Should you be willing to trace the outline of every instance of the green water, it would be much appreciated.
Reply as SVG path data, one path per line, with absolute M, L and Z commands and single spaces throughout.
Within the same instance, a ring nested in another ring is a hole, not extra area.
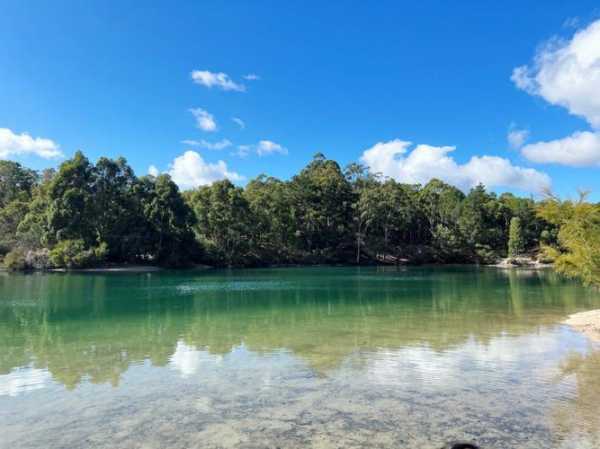
M 146 274 L 74 274 L 0 275 L 0 448 L 261 448 L 265 447 L 360 448 L 438 448 L 453 438 L 476 440 L 486 448 L 600 448 L 600 352 L 586 338 L 560 323 L 570 313 L 600 307 L 600 294 L 546 272 L 464 268 L 379 269 L 375 268 L 303 268 L 226 271 L 166 272 Z

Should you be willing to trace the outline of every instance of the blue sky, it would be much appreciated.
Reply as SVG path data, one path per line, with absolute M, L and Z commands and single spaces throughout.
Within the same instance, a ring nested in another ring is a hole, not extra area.
M 600 101 L 590 100 L 595 87 L 600 87 L 600 45 L 594 45 L 600 12 L 596 1 L 508 2 L 394 2 L 226 1 L 187 2 L 3 1 L 0 24 L 0 155 L 36 168 L 55 166 L 81 148 L 93 161 L 102 155 L 126 157 L 139 175 L 148 173 L 150 165 L 160 172 L 169 170 L 184 188 L 227 176 L 240 184 L 263 172 L 286 179 L 303 167 L 317 151 L 344 164 L 361 159 L 375 170 L 403 181 L 419 182 L 436 175 L 465 188 L 480 180 L 498 191 L 510 190 L 530 195 L 549 183 L 560 196 L 574 195 L 577 188 L 590 189 L 600 199 Z M 573 73 L 580 88 L 575 89 L 556 73 Z M 580 45 L 573 45 L 575 33 L 581 34 Z M 242 119 L 245 129 L 231 119 Z M 512 147 L 507 135 L 514 131 Z M 260 79 L 244 79 L 253 73 Z M 219 148 L 208 149 L 202 141 Z M 546 65 L 534 61 L 545 57 Z M 198 117 L 206 119 L 198 128 Z

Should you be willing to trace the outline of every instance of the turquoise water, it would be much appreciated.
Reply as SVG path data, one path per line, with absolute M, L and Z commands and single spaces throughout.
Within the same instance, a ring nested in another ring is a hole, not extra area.
M 0 275 L 0 448 L 235 448 L 292 447 L 339 448 L 401 447 L 438 448 L 451 439 L 474 439 L 487 448 L 600 448 L 600 354 L 586 338 L 560 323 L 570 313 L 600 307 L 600 294 L 559 278 L 550 272 L 463 268 L 329 268 L 317 267 L 226 271 L 189 271 L 136 274 L 70 274 Z

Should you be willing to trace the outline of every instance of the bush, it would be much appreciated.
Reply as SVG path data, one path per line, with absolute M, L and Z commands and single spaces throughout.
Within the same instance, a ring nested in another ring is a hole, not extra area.
M 50 263 L 55 267 L 74 268 L 83 268 L 98 265 L 104 261 L 108 252 L 107 244 L 102 242 L 99 246 L 86 249 L 83 240 L 78 239 L 76 240 L 65 240 L 60 242 L 50 251 L 49 256 Z
M 20 249 L 14 249 L 6 254 L 3 261 L 6 268 L 11 271 L 22 271 L 28 268 L 27 267 L 25 253 Z
M 488 245 L 480 244 L 475 244 L 475 258 L 478 263 L 486 264 L 490 264 L 497 263 L 499 257 L 497 253 Z
M 29 250 L 25 255 L 25 262 L 28 268 L 36 270 L 46 270 L 51 267 L 50 258 L 50 252 L 46 249 L 41 249 L 39 250 Z

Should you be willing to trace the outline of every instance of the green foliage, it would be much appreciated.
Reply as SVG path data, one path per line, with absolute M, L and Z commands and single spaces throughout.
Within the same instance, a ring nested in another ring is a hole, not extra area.
M 248 262 L 254 261 L 258 264 L 265 263 L 289 263 L 295 261 L 295 252 L 292 244 L 295 240 L 295 220 L 290 206 L 291 198 L 289 184 L 274 178 L 262 175 L 248 183 L 243 192 L 244 197 L 248 203 L 249 212 L 245 210 L 245 215 L 240 219 L 245 224 L 248 241 L 253 250 L 249 252 Z
M 22 271 L 27 269 L 27 264 L 25 258 L 25 252 L 21 249 L 17 248 L 9 252 L 4 256 L 3 263 L 6 269 L 10 271 Z
M 0 161 L 0 255 L 13 251 L 9 259 L 14 267 L 83 267 L 106 263 L 149 263 L 167 266 L 182 266 L 199 263 L 221 266 L 252 266 L 274 264 L 436 262 L 440 263 L 493 262 L 509 250 L 511 255 L 535 249 L 542 243 L 555 248 L 559 255 L 579 254 L 568 248 L 574 239 L 567 220 L 555 218 L 570 208 L 544 203 L 548 212 L 537 214 L 534 200 L 507 194 L 497 195 L 478 185 L 466 195 L 455 187 L 435 179 L 422 186 L 402 183 L 370 173 L 366 167 L 355 163 L 342 170 L 337 163 L 319 154 L 295 176 L 285 181 L 262 175 L 241 188 L 225 180 L 182 193 L 168 175 L 137 177 L 125 159 L 101 158 L 94 164 L 79 152 L 55 171 L 46 171 L 41 175 L 12 162 Z M 586 242 L 593 245 L 594 227 L 586 222 Z M 561 257 L 558 266 L 567 266 L 567 258 Z M 570 264 L 581 263 L 577 257 Z
M 105 242 L 95 247 L 87 248 L 83 239 L 77 239 L 75 240 L 64 240 L 58 243 L 50 252 L 49 256 L 50 262 L 54 267 L 61 268 L 83 268 L 98 265 L 104 261 L 108 252 L 108 248 Z
M 553 259 L 555 263 L 555 269 L 566 276 L 579 278 L 586 284 L 600 285 L 600 205 L 590 203 L 585 200 L 585 195 L 581 195 L 578 201 L 561 201 L 556 198 L 550 198 L 540 204 L 538 208 L 538 213 L 543 219 L 559 228 L 557 245 L 544 247 L 546 257 Z
M 352 203 L 354 199 L 352 188 L 336 161 L 326 159 L 320 152 L 313 159 L 299 174 L 293 177 L 289 184 L 290 194 L 290 205 L 295 231 L 295 249 L 299 257 L 308 262 L 323 262 L 328 263 L 348 260 L 352 255 Z
M 162 265 L 174 267 L 188 265 L 199 253 L 199 249 L 194 238 L 193 227 L 196 220 L 192 210 L 182 197 L 177 186 L 168 175 L 161 175 L 155 178 L 146 177 L 142 179 L 142 186 L 138 191 L 141 198 L 141 206 L 145 223 L 144 228 L 146 239 L 143 245 L 145 253 L 149 260 L 155 261 Z
M 210 259 L 214 263 L 230 266 L 235 265 L 246 265 L 251 259 L 250 249 L 252 245 L 250 230 L 254 223 L 250 212 L 250 208 L 241 188 L 236 187 L 228 180 L 216 182 L 209 186 L 202 187 L 192 193 L 189 200 L 196 215 L 197 221 L 195 228 L 197 236 L 204 246 Z
M 13 200 L 7 204 L 4 208 L 0 209 L 0 246 L 7 248 L 14 248 L 18 244 L 17 231 L 19 224 L 24 218 L 28 210 L 28 203 L 21 200 Z
M 515 257 L 521 255 L 523 252 L 525 247 L 525 243 L 522 231 L 521 223 L 521 219 L 518 217 L 513 217 L 510 221 L 509 231 L 508 250 L 508 257 Z
M 35 171 L 22 167 L 20 163 L 4 160 L 0 160 L 0 209 L 4 208 L 8 204 L 14 201 L 26 201 L 30 198 L 32 190 L 36 184 L 37 180 L 37 175 Z

